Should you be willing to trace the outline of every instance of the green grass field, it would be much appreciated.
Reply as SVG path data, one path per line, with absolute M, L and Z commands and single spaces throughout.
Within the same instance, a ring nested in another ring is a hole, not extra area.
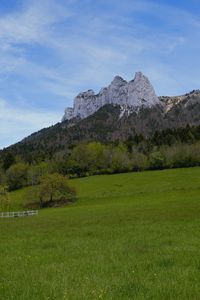
M 90 300 L 97 299 L 155 299 L 200 299 L 200 168 L 187 169 L 171 170 L 90 177 L 71 181 L 72 185 L 77 187 L 79 198 L 76 203 L 63 208 L 41 210 L 38 217 L 10 219 L 0 219 L 0 300 L 31 300 L 38 300 L 49 299 L 53 300 L 76 299 Z M 19 209 L 25 194 L 24 190 L 12 194 L 13 208 Z

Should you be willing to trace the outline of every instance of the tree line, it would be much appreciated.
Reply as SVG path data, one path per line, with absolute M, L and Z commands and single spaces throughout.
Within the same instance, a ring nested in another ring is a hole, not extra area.
M 127 140 L 107 143 L 103 143 L 99 141 L 93 142 L 85 142 L 70 146 L 66 151 L 62 151 L 55 153 L 53 157 L 49 156 L 35 155 L 33 160 L 26 160 L 23 156 L 17 155 L 10 151 L 3 151 L 0 156 L 0 206 L 9 207 L 9 192 L 18 189 L 29 186 L 34 188 L 28 191 L 32 198 L 36 200 L 41 207 L 50 206 L 61 203 L 65 203 L 76 198 L 76 191 L 71 188 L 67 178 L 72 178 L 102 174 L 112 174 L 116 173 L 137 171 L 187 167 L 200 166 L 200 127 L 193 127 L 187 126 L 186 128 L 170 129 L 161 132 L 157 132 L 150 138 L 146 138 L 141 135 L 130 136 Z
M 103 144 L 99 142 L 83 143 L 76 145 L 70 152 L 63 156 L 56 157 L 52 160 L 45 161 L 34 164 L 29 164 L 19 159 L 12 160 L 12 163 L 9 167 L 8 160 L 6 166 L 2 167 L 0 173 L 0 184 L 7 186 L 9 191 L 15 190 L 27 186 L 34 186 L 41 183 L 41 178 L 50 174 L 60 174 L 72 178 L 101 174 L 109 174 L 125 172 L 162 169 L 169 168 L 200 166 L 200 143 L 196 142 L 191 144 L 183 143 L 176 143 L 172 145 L 164 145 L 158 146 L 154 145 L 150 150 L 148 144 L 141 142 L 138 144 L 131 144 L 130 140 L 123 143 L 115 144 Z

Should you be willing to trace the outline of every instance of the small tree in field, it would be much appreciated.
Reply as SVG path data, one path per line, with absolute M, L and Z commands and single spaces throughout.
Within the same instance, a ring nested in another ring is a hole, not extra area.
M 40 202 L 40 206 L 43 207 L 45 202 L 47 202 L 50 204 L 55 201 L 69 201 L 74 199 L 76 195 L 76 194 L 75 190 L 71 187 L 70 187 L 68 183 L 68 179 L 64 176 L 60 174 L 56 173 L 52 173 L 54 174 L 47 174 L 41 177 L 40 185 L 38 187 L 38 195 Z
M 0 208 L 3 212 L 3 210 L 8 210 L 10 205 L 10 202 L 8 194 L 8 187 L 4 185 L 0 185 Z

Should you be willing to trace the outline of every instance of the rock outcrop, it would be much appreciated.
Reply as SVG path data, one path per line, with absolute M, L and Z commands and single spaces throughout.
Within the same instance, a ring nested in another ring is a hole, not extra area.
M 184 128 L 189 125 L 193 127 L 191 137 L 191 142 L 195 136 L 199 141 L 200 115 L 200 91 L 196 90 L 181 96 L 167 97 L 169 96 L 157 97 L 146 98 L 147 102 L 144 101 L 144 97 L 133 97 L 133 106 L 124 105 L 130 98 L 127 91 L 127 83 L 123 79 L 116 77 L 110 87 L 101 90 L 99 94 L 95 95 L 93 91 L 89 91 L 80 95 L 76 98 L 75 109 L 66 109 L 65 115 L 70 121 L 58 123 L 55 125 L 35 133 L 16 144 L 0 152 L 0 158 L 7 152 L 26 158 L 28 162 L 31 157 L 37 157 L 41 153 L 48 159 L 69 153 L 71 148 L 81 142 L 91 142 L 98 141 L 106 144 L 112 142 L 127 141 L 127 139 L 136 137 L 136 135 L 142 135 L 145 139 L 152 138 L 154 134 L 167 129 L 175 129 L 180 128 L 183 135 L 178 138 L 177 141 L 184 139 L 185 134 Z M 76 114 L 81 113 L 81 119 L 72 118 Z M 140 96 L 141 84 L 139 90 L 135 89 Z M 114 105 L 111 103 L 124 103 L 119 105 Z M 83 118 L 89 114 L 92 114 L 89 118 Z M 169 141 L 173 141 L 170 136 L 169 132 Z M 111 104 L 105 104 L 110 100 Z M 95 113 L 91 113 L 96 109 L 98 109 Z M 139 102 L 139 108 L 136 108 Z M 122 87 L 119 89 L 115 87 Z
M 103 106 L 107 104 L 119 105 L 132 108 L 136 110 L 142 106 L 146 107 L 150 107 L 155 105 L 160 102 L 148 78 L 140 72 L 137 72 L 134 79 L 128 82 L 121 77 L 120 76 L 116 76 L 108 87 L 102 88 L 98 94 L 95 94 L 93 90 L 89 90 L 86 92 L 80 93 L 74 100 L 74 104 L 73 108 L 66 108 L 62 121 L 69 120 L 73 118 L 78 118 L 83 119 L 94 113 L 98 110 Z

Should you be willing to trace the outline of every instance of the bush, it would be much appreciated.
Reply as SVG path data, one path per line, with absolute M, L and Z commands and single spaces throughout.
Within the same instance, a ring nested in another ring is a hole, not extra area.
M 28 166 L 27 164 L 19 163 L 18 164 L 12 165 L 6 172 L 6 182 L 9 187 L 9 190 L 13 190 L 21 188 L 27 185 L 28 183 Z
M 40 185 L 37 186 L 35 190 L 35 197 L 40 204 L 40 207 L 52 206 L 61 204 L 65 204 L 72 201 L 76 199 L 76 192 L 74 188 L 69 186 L 68 182 L 68 178 L 62 175 L 57 173 L 52 173 L 54 174 L 47 174 L 41 177 Z
M 163 147 L 162 152 L 165 157 L 165 167 L 172 168 L 189 167 L 196 166 L 200 165 L 200 145 L 198 144 L 191 145 L 183 144 L 178 144 L 171 147 L 164 148 Z
M 156 152 L 152 152 L 149 157 L 149 161 L 150 169 L 162 169 L 164 166 L 165 157 L 164 156 L 160 151 L 154 151 Z
M 132 155 L 131 161 L 132 165 L 132 170 L 135 171 L 140 171 L 144 170 L 148 168 L 148 161 L 147 156 L 142 153 L 137 152 L 133 152 Z

